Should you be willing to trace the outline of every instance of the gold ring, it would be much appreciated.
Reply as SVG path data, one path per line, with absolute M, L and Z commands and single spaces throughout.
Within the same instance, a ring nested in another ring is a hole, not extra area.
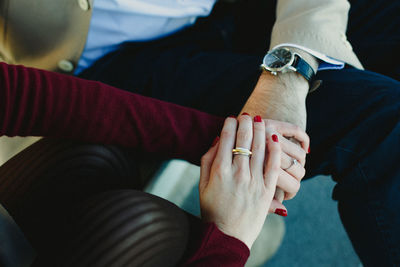
M 233 155 L 245 155 L 250 157 L 252 154 L 252 153 L 249 149 L 238 147 L 237 147 L 233 149 L 232 150 Z

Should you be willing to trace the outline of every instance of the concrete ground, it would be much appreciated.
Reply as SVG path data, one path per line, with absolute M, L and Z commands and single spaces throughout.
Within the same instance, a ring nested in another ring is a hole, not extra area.
M 324 176 L 319 176 L 310 180 L 304 181 L 300 190 L 295 199 L 285 203 L 288 210 L 288 216 L 285 220 L 286 232 L 283 242 L 275 255 L 268 263 L 262 266 L 275 267 L 285 266 L 298 267 L 306 266 L 311 267 L 315 266 L 322 267 L 361 267 L 362 265 L 352 246 L 340 220 L 337 208 L 337 203 L 331 199 L 331 196 L 334 183 L 330 177 Z

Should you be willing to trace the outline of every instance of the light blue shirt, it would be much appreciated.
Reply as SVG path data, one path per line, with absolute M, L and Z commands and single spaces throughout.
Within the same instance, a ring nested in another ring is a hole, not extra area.
M 97 60 L 109 53 L 116 50 L 121 43 L 128 41 L 147 41 L 152 40 L 166 36 L 191 25 L 195 22 L 198 17 L 203 17 L 208 16 L 211 12 L 216 0 L 95 0 L 90 25 L 89 31 L 85 47 L 74 74 L 78 74 L 90 66 Z M 340 69 L 344 67 L 344 63 L 328 57 L 315 51 L 293 44 L 281 44 L 281 45 L 297 47 L 306 51 L 322 61 L 318 70 L 331 69 Z
M 166 36 L 193 24 L 198 17 L 208 16 L 211 12 L 216 0 L 95 0 L 92 15 L 89 31 L 85 47 L 75 72 L 76 74 L 89 67 L 98 59 L 112 51 L 116 50 L 121 43 L 128 41 L 148 41 Z

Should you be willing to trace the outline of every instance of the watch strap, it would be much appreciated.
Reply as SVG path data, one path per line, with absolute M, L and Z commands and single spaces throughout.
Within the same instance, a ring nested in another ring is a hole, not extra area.
M 298 55 L 296 53 L 295 57 L 295 61 L 293 65 L 294 68 L 296 68 L 296 71 L 302 75 L 307 81 L 311 82 L 313 78 L 315 75 L 315 73 L 312 67 L 303 59 Z

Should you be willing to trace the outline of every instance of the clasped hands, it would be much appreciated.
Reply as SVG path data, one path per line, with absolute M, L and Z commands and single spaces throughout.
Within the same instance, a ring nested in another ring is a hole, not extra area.
M 201 163 L 201 171 L 199 187 L 202 218 L 207 221 L 214 222 L 221 231 L 242 241 L 250 248 L 259 234 L 261 230 L 268 213 L 287 209 L 273 197 L 277 187 L 282 189 L 285 193 L 285 199 L 292 199 L 300 188 L 300 182 L 305 174 L 304 164 L 309 143 L 309 137 L 301 128 L 288 123 L 271 120 L 262 120 L 260 116 L 251 117 L 245 113 L 237 118 L 229 117 L 225 121 L 220 137 L 202 158 Z M 235 146 L 252 150 L 252 156 L 240 155 L 233 155 L 232 150 Z M 292 137 L 299 141 L 300 147 L 286 138 Z M 292 164 L 293 159 L 297 160 L 298 164 Z

